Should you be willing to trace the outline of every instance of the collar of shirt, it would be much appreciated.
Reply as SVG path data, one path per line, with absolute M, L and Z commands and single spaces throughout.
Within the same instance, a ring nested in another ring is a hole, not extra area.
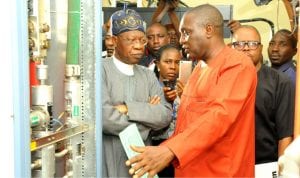
M 162 83 L 158 78 L 158 81 L 161 87 L 164 87 L 163 81 Z
M 122 73 L 129 76 L 133 76 L 134 75 L 133 66 L 135 65 L 130 65 L 122 62 L 114 56 L 113 57 L 113 61 L 118 70 Z
M 199 63 L 201 64 L 199 64 L 201 68 L 206 68 L 207 67 L 207 63 L 206 63 L 202 60 L 201 59 Z
M 278 69 L 279 70 L 283 72 L 284 72 L 289 69 L 289 68 L 293 66 L 293 61 L 291 60 L 287 62 L 280 66 Z
M 106 58 L 107 56 L 107 51 L 102 51 L 102 58 Z
M 146 63 L 147 67 L 151 69 L 152 68 L 152 72 L 154 69 L 154 67 L 152 67 L 150 67 L 154 65 L 155 67 L 155 62 L 156 58 L 154 55 L 150 54 L 146 56 L 146 61 L 147 59 Z

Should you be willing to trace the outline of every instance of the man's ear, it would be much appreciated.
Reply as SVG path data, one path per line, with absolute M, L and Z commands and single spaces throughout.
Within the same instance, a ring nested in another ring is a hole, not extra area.
M 294 57 L 297 53 L 298 49 L 296 47 L 293 52 L 293 55 Z
M 213 24 L 209 24 L 209 23 L 205 25 L 205 29 L 207 38 L 211 38 L 213 35 L 215 31 L 215 28 Z
M 115 47 L 117 46 L 118 42 L 118 40 L 116 36 L 112 35 L 112 41 Z

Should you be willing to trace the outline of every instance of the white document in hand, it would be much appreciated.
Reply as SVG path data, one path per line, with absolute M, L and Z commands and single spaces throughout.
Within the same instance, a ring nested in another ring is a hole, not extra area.
M 123 147 L 126 153 L 128 158 L 130 158 L 138 154 L 138 153 L 133 151 L 130 147 L 130 145 L 139 146 L 145 146 L 145 145 L 140 134 L 136 125 L 137 124 L 131 124 L 121 132 L 119 134 L 120 139 Z M 145 174 L 141 177 L 143 178 L 147 178 L 147 174 Z M 158 178 L 157 174 L 156 176 L 155 174 L 154 178 Z
M 255 178 L 274 178 L 278 177 L 278 163 L 276 162 L 267 162 L 269 163 L 256 164 L 255 167 Z

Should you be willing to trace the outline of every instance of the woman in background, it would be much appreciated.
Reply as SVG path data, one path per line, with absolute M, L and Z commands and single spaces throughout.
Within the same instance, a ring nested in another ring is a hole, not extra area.
M 162 142 L 168 138 L 173 134 L 175 126 L 177 114 L 177 109 L 180 101 L 180 97 L 182 93 L 184 85 L 177 79 L 179 72 L 179 67 L 182 56 L 179 48 L 173 45 L 169 44 L 160 48 L 157 55 L 156 65 L 157 65 L 159 76 L 158 80 L 163 89 L 166 100 L 172 105 L 173 111 L 172 116 L 172 120 L 169 126 L 163 129 L 158 132 L 156 132 L 152 138 L 152 145 L 158 145 Z M 172 165 L 171 165 L 158 173 L 159 177 L 174 177 L 174 169 Z

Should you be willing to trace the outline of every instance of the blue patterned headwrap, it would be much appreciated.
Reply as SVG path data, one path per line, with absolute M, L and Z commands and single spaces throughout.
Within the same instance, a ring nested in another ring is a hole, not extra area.
M 117 35 L 121 33 L 129 31 L 138 30 L 144 32 L 145 32 L 145 30 L 143 24 L 143 20 L 141 16 L 135 11 L 131 9 L 126 9 L 124 10 L 120 10 L 113 13 L 111 17 L 112 29 L 112 33 L 113 35 Z

